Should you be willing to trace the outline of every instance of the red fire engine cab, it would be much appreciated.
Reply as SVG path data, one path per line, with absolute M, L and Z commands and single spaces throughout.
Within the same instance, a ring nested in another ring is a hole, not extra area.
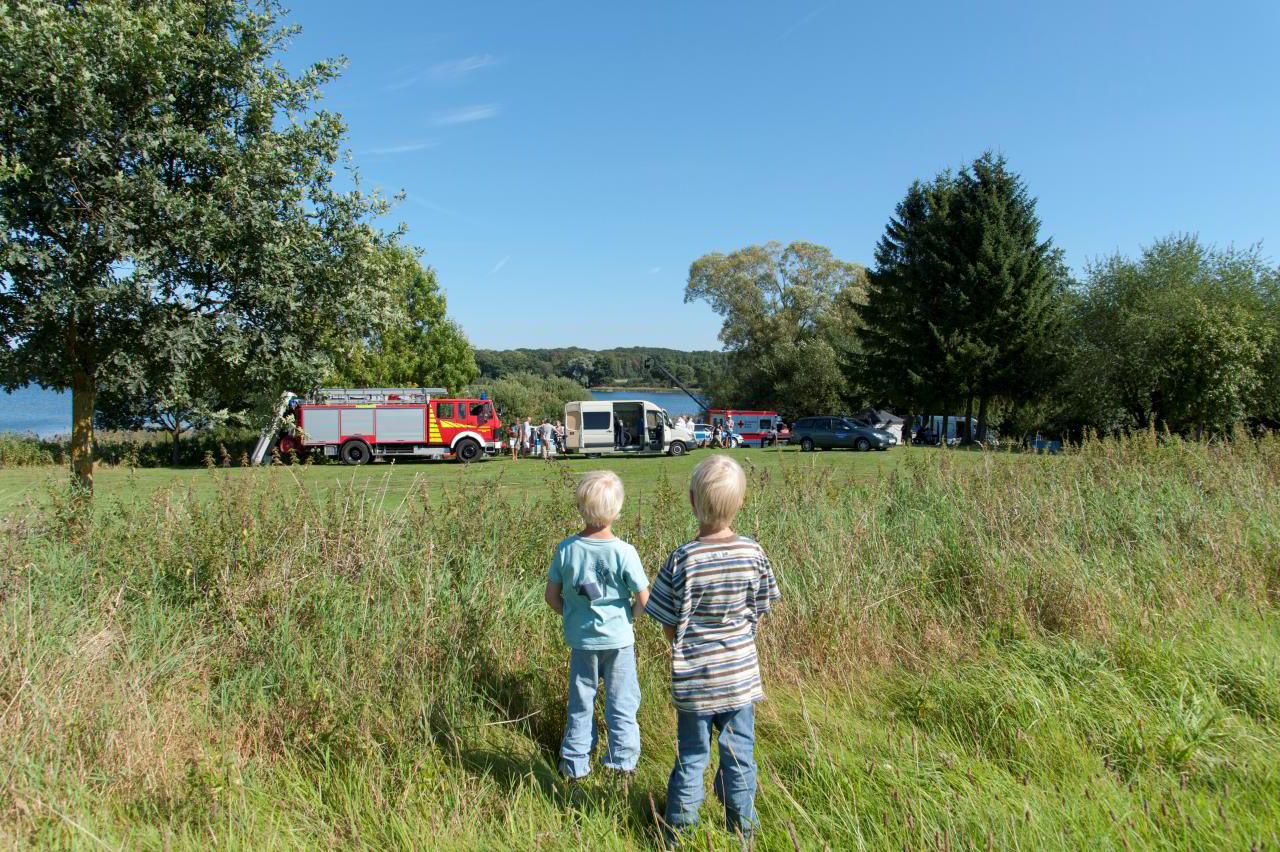
M 732 419 L 735 432 L 740 435 L 744 446 L 764 447 L 779 441 L 779 432 L 784 432 L 786 428 L 781 422 L 776 411 L 748 410 L 734 410 L 712 409 L 707 412 L 712 425 L 725 426 L 728 419 Z
M 445 388 L 331 388 L 318 391 L 306 401 L 289 392 L 282 395 L 273 423 L 263 432 L 253 455 L 254 464 L 262 464 L 273 443 L 280 454 L 318 452 L 351 465 L 364 464 L 379 458 L 414 458 L 441 459 L 451 457 L 467 463 L 498 451 L 497 431 L 501 424 L 491 399 L 445 397 Z

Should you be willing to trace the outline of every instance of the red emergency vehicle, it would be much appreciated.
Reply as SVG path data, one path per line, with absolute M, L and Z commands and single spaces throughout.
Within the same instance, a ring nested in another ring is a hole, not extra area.
M 707 412 L 712 426 L 725 426 L 730 417 L 733 422 L 733 431 L 741 437 L 742 446 L 764 447 L 777 442 L 780 431 L 786 428 L 781 422 L 776 411 L 748 410 L 736 410 L 712 409 Z
M 263 434 L 252 460 L 262 464 L 273 441 L 280 454 L 320 452 L 352 465 L 364 464 L 378 458 L 416 458 L 439 459 L 451 457 L 466 463 L 497 452 L 500 421 L 491 399 L 446 397 L 444 388 L 331 388 L 317 391 L 311 399 L 303 400 L 290 393 L 284 394 L 272 425 Z

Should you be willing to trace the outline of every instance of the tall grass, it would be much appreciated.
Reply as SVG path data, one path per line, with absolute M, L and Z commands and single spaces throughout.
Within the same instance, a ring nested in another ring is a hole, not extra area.
M 8 519 L 1 534 L 0 839 L 16 845 L 130 848 L 654 848 L 674 732 L 659 631 L 639 626 L 644 754 L 638 779 L 625 791 L 600 778 L 570 796 L 555 779 L 567 659 L 553 615 L 540 602 L 545 566 L 554 542 L 575 528 L 569 472 L 549 469 L 546 486 L 513 503 L 467 477 L 423 482 L 398 504 L 383 499 L 378 482 L 319 494 L 297 486 L 291 469 L 213 470 L 213 500 L 177 490 L 108 505 L 87 517 L 67 494 Z M 869 483 L 798 462 L 779 473 L 751 470 L 750 500 L 738 524 L 772 555 L 785 598 L 760 634 L 768 699 L 758 711 L 762 848 L 1265 848 L 1280 846 L 1280 439 L 1244 440 L 1213 447 L 1140 438 L 1088 443 L 1079 453 L 1052 458 L 993 455 L 959 466 L 949 454 L 914 449 L 896 472 Z M 637 546 L 649 570 L 695 530 L 679 483 L 660 478 L 657 489 L 631 499 L 618 531 Z M 709 805 L 695 848 L 733 848 Z

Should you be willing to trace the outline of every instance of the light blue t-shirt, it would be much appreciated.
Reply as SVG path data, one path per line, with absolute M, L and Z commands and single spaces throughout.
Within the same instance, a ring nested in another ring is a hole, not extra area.
M 574 535 L 558 545 L 548 573 L 548 582 L 561 585 L 564 603 L 563 626 L 565 640 L 570 648 L 585 650 L 612 650 L 634 645 L 631 602 L 632 595 L 648 588 L 648 582 L 637 552 L 633 546 L 619 539 L 591 539 Z

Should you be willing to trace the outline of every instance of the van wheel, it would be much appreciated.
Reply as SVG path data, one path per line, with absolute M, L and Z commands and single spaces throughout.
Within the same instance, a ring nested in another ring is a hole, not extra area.
M 480 445 L 474 439 L 466 438 L 458 443 L 455 448 L 455 453 L 457 460 L 465 464 L 469 464 L 479 458 L 482 452 Z
M 670 444 L 669 451 L 669 455 L 676 457 L 684 455 L 686 448 L 683 442 L 679 441 L 675 441 Z
M 343 462 L 348 465 L 362 465 L 371 461 L 372 455 L 370 447 L 363 440 L 351 440 L 342 445 L 340 449 L 340 456 Z
M 802 440 L 800 445 L 803 452 L 812 452 L 814 449 L 814 441 L 810 438 L 807 437 Z
M 856 450 L 862 452 L 868 451 L 870 448 L 870 442 L 864 438 L 858 438 L 854 445 Z

